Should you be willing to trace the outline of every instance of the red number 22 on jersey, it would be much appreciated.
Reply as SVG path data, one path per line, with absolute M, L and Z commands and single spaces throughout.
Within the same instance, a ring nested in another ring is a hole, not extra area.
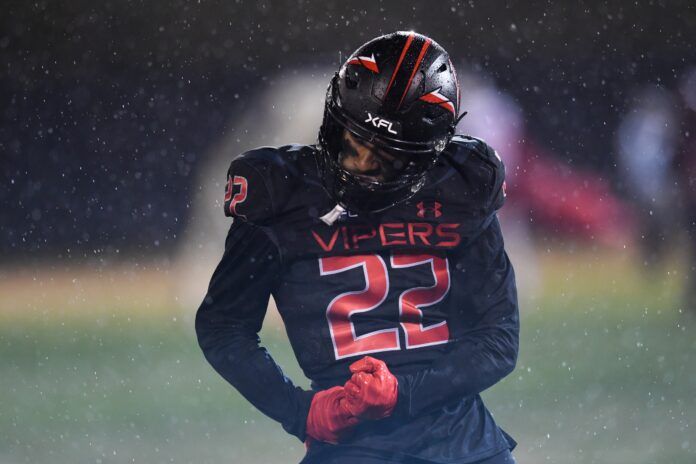
M 357 336 L 351 315 L 373 310 L 383 303 L 389 292 L 389 278 L 385 261 L 378 255 L 328 256 L 319 259 L 321 276 L 336 274 L 360 267 L 363 271 L 365 286 L 363 290 L 347 292 L 338 295 L 329 303 L 326 313 L 336 359 L 376 352 L 395 350 L 400 350 L 398 328 L 384 329 Z M 448 262 L 446 258 L 428 255 L 394 254 L 391 258 L 391 267 L 396 269 L 425 265 L 429 265 L 435 281 L 434 285 L 427 287 L 416 287 L 403 291 L 399 297 L 399 322 L 405 334 L 406 349 L 410 349 L 445 343 L 449 340 L 449 332 L 446 320 L 424 327 L 422 308 L 433 305 L 443 300 L 449 291 L 450 281 Z

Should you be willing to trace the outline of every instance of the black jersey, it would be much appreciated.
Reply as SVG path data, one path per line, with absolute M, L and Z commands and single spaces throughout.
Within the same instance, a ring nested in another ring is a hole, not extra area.
M 504 249 L 496 212 L 504 200 L 504 168 L 497 154 L 482 141 L 469 137 L 455 137 L 428 175 L 425 185 L 411 199 L 378 214 L 356 214 L 348 210 L 329 220 L 327 214 L 336 206 L 322 186 L 312 146 L 294 145 L 253 150 L 235 159 L 230 167 L 224 205 L 226 215 L 235 217 L 227 238 L 224 254 L 197 315 L 196 327 L 202 349 L 212 366 L 261 411 L 280 422 L 287 431 L 304 440 L 306 418 L 313 393 L 294 386 L 260 345 L 258 337 L 270 295 L 274 297 L 295 354 L 314 391 L 345 383 L 351 375 L 347 366 L 367 354 L 385 361 L 398 380 L 399 390 L 395 413 L 387 419 L 360 424 L 351 438 L 341 445 L 314 444 L 308 455 L 346 449 L 416 458 L 435 463 L 463 463 L 482 459 L 515 446 L 515 442 L 497 426 L 478 394 L 511 372 L 517 359 L 519 321 L 514 273 Z

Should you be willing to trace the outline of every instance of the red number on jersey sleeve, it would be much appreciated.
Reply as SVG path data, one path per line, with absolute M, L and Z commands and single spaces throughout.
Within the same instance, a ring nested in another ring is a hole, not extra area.
M 248 183 L 246 177 L 234 175 L 236 176 L 228 176 L 228 181 L 224 199 L 225 203 L 229 201 L 229 211 L 230 215 L 240 217 L 245 219 L 246 215 L 238 213 L 237 209 L 237 205 L 245 201 L 247 197 Z M 233 194 L 234 186 L 239 186 L 239 192 Z

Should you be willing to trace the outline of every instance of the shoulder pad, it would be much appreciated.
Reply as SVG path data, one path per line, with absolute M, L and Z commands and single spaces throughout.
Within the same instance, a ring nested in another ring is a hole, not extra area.
M 491 213 L 496 211 L 502 207 L 505 199 L 505 168 L 501 158 L 496 151 L 481 139 L 475 137 L 458 135 L 453 138 L 448 151 L 454 163 L 468 172 L 473 176 L 484 192 L 483 205 L 485 211 Z
M 232 161 L 227 174 L 227 183 L 224 200 L 224 207 L 225 215 L 234 217 L 259 225 L 265 225 L 281 212 L 294 189 L 294 180 L 298 179 L 301 170 L 298 160 L 305 154 L 308 147 L 301 145 L 288 145 L 280 147 L 262 147 L 243 153 Z

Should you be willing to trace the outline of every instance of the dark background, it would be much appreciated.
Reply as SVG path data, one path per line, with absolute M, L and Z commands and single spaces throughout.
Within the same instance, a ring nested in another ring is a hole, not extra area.
M 251 104 L 262 89 L 284 84 L 273 77 L 280 71 L 330 64 L 336 65 L 362 43 L 379 34 L 409 28 L 434 37 L 458 60 L 485 71 L 522 105 L 529 133 L 568 163 L 596 169 L 622 189 L 614 164 L 613 134 L 620 116 L 630 102 L 631 90 L 642 83 L 672 86 L 685 67 L 696 62 L 696 9 L 691 2 L 643 2 L 622 6 L 617 2 L 447 2 L 355 1 L 199 2 L 178 0 L 165 2 L 115 1 L 3 2 L 0 31 L 0 251 L 4 260 L 66 259 L 148 253 L 172 249 L 187 222 L 194 176 L 203 164 L 206 152 L 217 139 L 236 130 L 228 122 Z M 462 107 L 466 109 L 466 92 L 463 88 Z

